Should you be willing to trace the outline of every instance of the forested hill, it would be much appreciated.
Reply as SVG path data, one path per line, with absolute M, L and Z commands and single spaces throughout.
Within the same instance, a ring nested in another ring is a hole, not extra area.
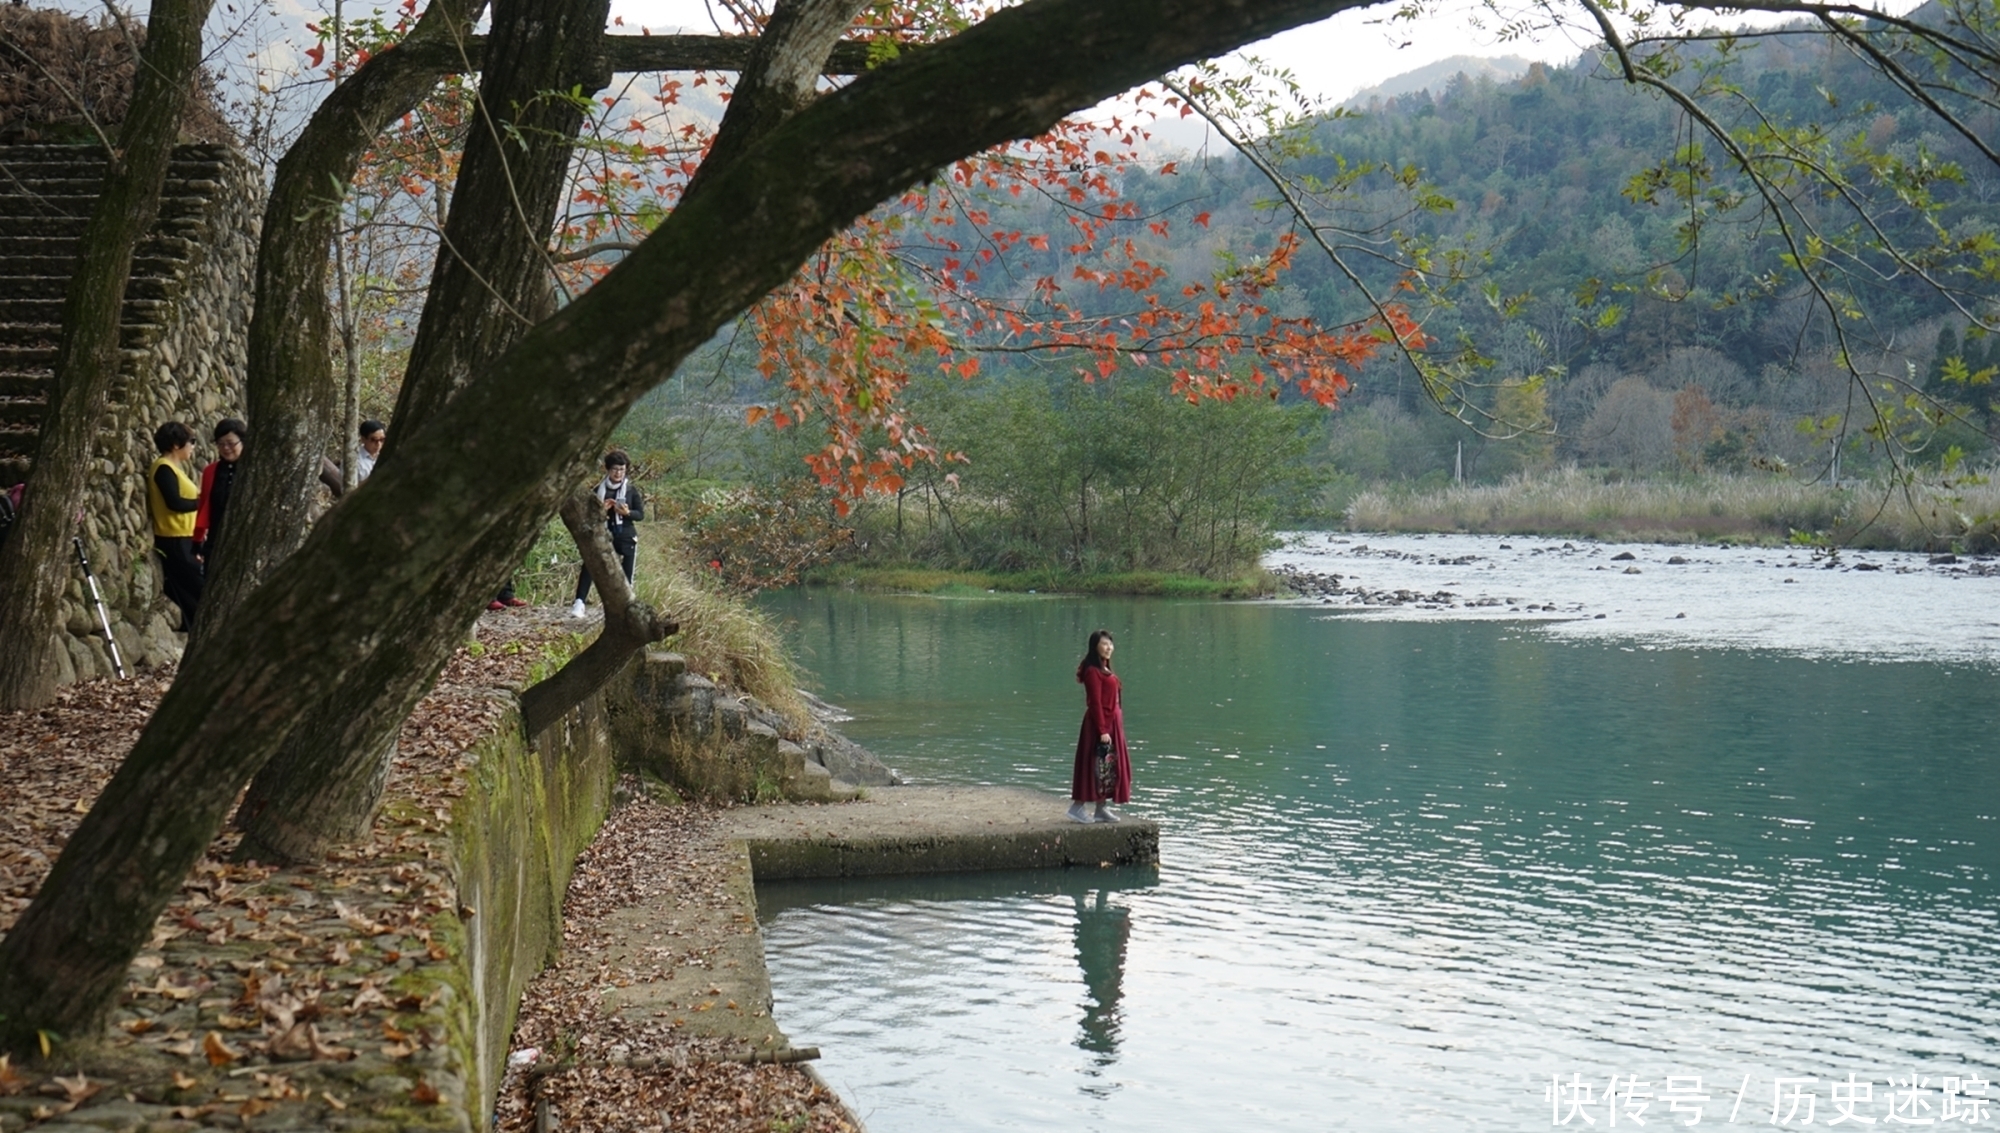
M 1458 76 L 1437 89 L 1367 100 L 1313 126 L 1316 154 L 1295 158 L 1290 170 L 1329 179 L 1365 162 L 1416 168 L 1454 207 L 1408 213 L 1410 196 L 1379 176 L 1360 179 L 1340 219 L 1355 230 L 1378 225 L 1486 254 L 1477 283 L 1461 289 L 1457 308 L 1432 316 L 1427 328 L 1449 343 L 1462 331 L 1479 350 L 1498 359 L 1494 379 L 1544 372 L 1562 457 L 1645 469 L 1673 455 L 1639 428 L 1584 428 L 1612 388 L 1628 379 L 1617 409 L 1667 421 L 1674 392 L 1698 386 L 1733 439 L 1721 448 L 1743 461 L 1763 452 L 1795 459 L 1816 443 L 1793 426 L 1845 395 L 1826 321 L 1782 267 L 1783 246 L 1773 226 L 1753 208 L 1702 203 L 1700 240 L 1688 247 L 1689 206 L 1666 192 L 1649 204 L 1630 191 L 1636 179 L 1698 141 L 1721 189 L 1747 195 L 1714 143 L 1691 131 L 1684 112 L 1662 97 L 1624 83 L 1593 54 L 1566 66 L 1534 65 L 1516 82 Z M 1708 101 L 1727 124 L 1809 127 L 1914 161 L 1920 152 L 1963 169 L 1964 181 L 1938 186 L 1955 235 L 1991 230 L 2000 218 L 2000 178 L 1974 148 L 1824 35 L 1801 30 L 1744 41 L 1724 74 L 1742 96 Z M 1149 216 L 1181 201 L 1210 214 L 1200 237 L 1160 248 L 1184 277 L 1205 273 L 1225 249 L 1239 256 L 1264 251 L 1295 222 L 1287 210 L 1269 207 L 1275 193 L 1248 163 L 1228 152 L 1182 163 L 1173 176 L 1137 175 L 1125 186 Z M 1936 389 L 1934 356 L 1941 334 L 1955 351 L 1964 325 L 1941 297 L 1906 274 L 1855 292 L 1867 318 L 1847 325 L 1863 366 L 1904 374 L 1909 363 Z M 1302 253 L 1281 306 L 1329 323 L 1359 318 L 1367 309 L 1324 255 Z M 1396 393 L 1405 412 L 1418 410 L 1415 383 L 1380 364 L 1349 401 L 1356 408 Z M 1348 261 L 1379 288 L 1391 285 L 1400 268 L 1362 251 L 1359 237 L 1348 240 Z M 1505 297 L 1532 297 L 1507 321 L 1479 295 L 1483 284 Z M 1916 221 L 1889 202 L 1877 214 L 1894 234 L 1915 235 Z M 1965 112 L 1976 134 L 1994 136 L 2000 113 L 1977 107 Z M 1829 231 L 1845 230 L 1856 218 L 1826 206 L 1815 217 Z M 1972 370 L 1986 364 L 1987 342 L 1963 343 Z M 1945 390 L 1961 401 L 1981 402 L 1986 391 Z M 1761 285 L 1769 272 L 1787 282 L 1775 289 Z

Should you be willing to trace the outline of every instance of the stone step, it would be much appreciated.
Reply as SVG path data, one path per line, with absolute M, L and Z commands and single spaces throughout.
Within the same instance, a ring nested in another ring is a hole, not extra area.
M 8 301 L 19 299 L 61 299 L 65 293 L 70 278 L 68 274 L 12 274 L 0 267 L 0 321 L 6 321 L 6 305 Z
M 8 145 L 0 148 L 0 169 L 20 180 L 46 179 L 64 177 L 102 179 L 105 163 L 102 151 L 96 147 Z M 178 146 L 169 166 L 169 177 L 190 177 L 213 176 L 225 171 L 230 163 L 226 148 Z
M 0 455 L 0 487 L 10 487 L 25 480 L 32 463 L 26 456 Z
M 52 236 L 73 238 L 81 236 L 87 222 L 85 218 L 57 216 L 0 216 L 0 238 L 11 240 L 17 238 L 44 239 Z
M 97 196 L 94 192 L 85 195 L 11 192 L 0 182 L 0 218 L 38 218 L 55 217 L 88 219 L 94 211 Z M 208 206 L 207 197 L 193 193 L 176 193 L 163 196 L 159 203 L 158 219 L 174 219 L 204 216 Z
M 17 431 L 26 430 L 38 433 L 48 412 L 47 401 L 14 400 L 0 399 L 0 431 Z
M 60 298 L 10 298 L 0 308 L 9 323 L 60 327 L 64 300 Z M 165 313 L 169 305 L 166 299 L 154 297 L 140 297 L 128 295 L 123 305 L 121 322 L 127 326 L 155 321 Z
M 0 366 L 9 369 L 45 368 L 53 365 L 55 347 L 60 335 L 60 326 L 43 323 L 9 323 L 0 323 Z M 3 348 L 12 348 L 17 351 L 46 350 L 48 361 L 31 360 L 23 356 L 6 354 Z
M 56 352 L 53 340 L 46 344 L 23 345 L 0 340 L 0 371 L 11 373 L 52 373 Z
M 102 171 L 78 176 L 71 170 L 52 170 L 46 175 L 23 176 L 0 155 L 0 201 L 16 198 L 75 198 L 93 202 L 103 187 Z M 215 178 L 223 172 L 219 166 L 215 170 L 195 169 L 170 174 L 163 184 L 163 198 L 208 197 L 219 190 L 220 182 Z
M 53 388 L 53 375 L 49 371 L 36 372 L 0 372 L 0 399 L 23 399 L 46 398 Z
M 38 372 L 52 369 L 60 332 L 59 327 L 51 324 L 0 324 L 0 372 Z M 158 324 L 132 322 L 121 326 L 121 349 L 129 351 L 149 347 L 158 341 L 164 329 Z
M 38 431 L 14 429 L 0 424 L 0 463 L 18 461 L 25 465 L 39 443 Z

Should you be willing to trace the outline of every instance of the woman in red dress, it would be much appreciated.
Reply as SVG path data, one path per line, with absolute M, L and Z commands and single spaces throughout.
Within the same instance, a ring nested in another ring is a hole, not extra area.
M 1113 639 L 1110 631 L 1099 629 L 1090 635 L 1087 650 L 1078 668 L 1077 678 L 1086 688 L 1086 706 L 1074 762 L 1070 819 L 1079 822 L 1115 822 L 1119 817 L 1108 804 L 1129 802 L 1132 776 L 1122 720 L 1121 683 L 1112 670 Z M 1109 750 L 1110 784 L 1100 785 L 1095 767 L 1099 750 Z M 1096 802 L 1094 815 L 1085 808 L 1088 802 Z

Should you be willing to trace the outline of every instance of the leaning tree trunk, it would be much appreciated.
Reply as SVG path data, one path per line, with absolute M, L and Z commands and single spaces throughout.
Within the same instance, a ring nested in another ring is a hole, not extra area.
M 154 222 L 180 124 L 201 61 L 201 30 L 210 0 L 156 0 L 137 62 L 131 112 L 120 129 L 117 150 L 109 154 L 105 182 L 81 241 L 80 259 L 66 294 L 55 366 L 56 384 L 16 526 L 0 550 L 0 680 L 0 710 L 39 707 L 53 695 L 63 590 L 70 576 L 67 541 L 74 529 L 71 518 L 84 503 L 86 474 L 109 393 L 120 366 L 121 313 L 136 246 Z
M 441 77 L 434 58 L 464 47 L 485 0 L 433 0 L 403 43 L 371 57 L 323 102 L 277 166 L 260 239 L 246 373 L 246 409 L 253 433 L 235 489 L 238 507 L 231 507 L 190 648 L 198 651 L 265 576 L 305 540 L 323 455 L 330 440 L 351 436 L 340 424 L 341 384 L 334 374 L 329 292 L 329 251 L 339 226 L 339 205 L 364 153 L 386 126 L 415 109 Z
M 574 103 L 541 93 L 578 84 L 595 91 L 608 81 L 599 51 L 583 47 L 609 11 L 606 0 L 496 4 L 487 73 L 432 282 L 395 413 L 396 437 L 423 428 L 469 380 L 549 313 L 548 241 L 566 184 L 573 143 L 584 119 Z M 303 861 L 365 833 L 386 783 L 395 733 L 414 702 L 403 690 L 384 688 L 372 702 L 322 704 L 253 781 L 235 820 L 245 836 L 238 853 L 263 860 Z M 810 101 L 819 75 L 840 36 L 867 0 L 783 0 L 751 54 L 721 129 L 706 179 Z M 616 673 L 631 655 L 659 638 L 637 622 L 608 615 L 602 637 L 523 704 L 531 734 L 543 728 L 553 704 L 567 711 Z
M 549 309 L 548 242 L 566 186 L 572 149 L 585 117 L 575 101 L 545 93 L 579 88 L 594 92 L 610 82 L 597 41 L 608 17 L 609 0 L 497 0 L 479 99 L 440 246 L 427 303 L 412 347 L 383 467 L 398 461 L 399 440 L 433 420 L 467 380 L 505 352 Z M 306 861 L 367 832 L 386 782 L 396 731 L 436 674 L 435 666 L 415 688 L 393 683 L 318 704 L 253 781 L 235 820 L 245 836 L 238 853 L 261 860 Z M 525 543 L 512 550 L 516 562 L 528 549 Z
M 678 631 L 678 624 L 637 599 L 612 546 L 597 497 L 589 491 L 577 491 L 564 499 L 559 514 L 583 555 L 584 565 L 598 585 L 603 598 L 604 622 L 599 637 L 555 673 L 524 691 L 521 698 L 522 729 L 531 739 L 556 723 L 624 668 L 635 653 Z
M 633 404 L 727 322 L 789 277 L 824 241 L 878 203 L 971 152 L 1047 130 L 1065 113 L 1093 105 L 1171 67 L 1238 46 L 1348 6 L 1347 0 L 1028 0 L 939 45 L 908 55 L 810 107 L 752 147 L 701 196 L 688 201 L 595 288 L 532 331 L 417 431 L 402 433 L 402 449 L 326 518 L 182 670 L 129 755 L 71 837 L 55 866 L 0 946 L 0 1045 L 30 1049 L 39 1030 L 94 1035 L 155 920 L 220 827 L 237 791 L 320 700 L 388 686 L 417 687 L 435 672 L 556 506 L 575 453 L 599 446 Z

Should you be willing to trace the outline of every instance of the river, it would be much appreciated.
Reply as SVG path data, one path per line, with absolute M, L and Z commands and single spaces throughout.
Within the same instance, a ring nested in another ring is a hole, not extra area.
M 1115 630 L 1138 787 L 1130 810 L 1163 823 L 1161 869 L 760 887 L 777 1018 L 877 1133 L 926 1130 L 1525 1129 L 1627 1125 L 1824 1124 L 1839 1113 L 1999 1125 L 1986 1084 L 2000 1074 L 1999 772 L 1992 757 L 2000 714 L 2000 579 L 1907 556 L 1873 555 L 1874 572 L 1774 552 L 1609 547 L 1523 539 L 1310 537 L 1273 557 L 1376 587 L 1453 591 L 1460 606 L 989 597 L 953 600 L 810 591 L 765 596 L 789 624 L 825 695 L 855 715 L 844 728 L 915 782 L 1007 783 L 1065 791 L 1082 698 L 1071 674 L 1089 629 Z

